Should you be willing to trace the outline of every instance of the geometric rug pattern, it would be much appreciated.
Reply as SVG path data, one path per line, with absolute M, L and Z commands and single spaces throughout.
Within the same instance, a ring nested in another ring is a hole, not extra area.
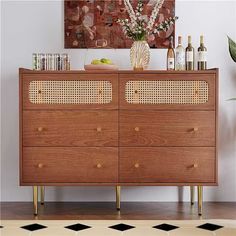
M 0 235 L 5 236 L 71 236 L 75 235 L 80 236 L 140 236 L 236 236 L 236 220 L 178 220 L 174 221 L 148 220 L 71 220 L 4 220 L 0 222 Z

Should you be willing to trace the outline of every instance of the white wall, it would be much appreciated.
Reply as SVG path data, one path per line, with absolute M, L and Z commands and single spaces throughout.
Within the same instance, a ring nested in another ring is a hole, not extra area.
M 2 119 L 2 148 L 1 153 L 2 201 L 31 201 L 32 188 L 28 187 L 19 187 L 18 150 L 18 67 L 31 68 L 31 52 L 68 52 L 71 56 L 73 69 L 83 69 L 85 55 L 87 54 L 87 61 L 94 57 L 106 56 L 111 58 L 123 68 L 129 68 L 129 50 L 87 50 L 79 49 L 63 50 L 63 2 L 59 1 L 2 1 L 2 22 L 1 29 L 2 49 L 1 53 L 2 65 L 1 77 L 2 87 L 1 93 L 2 103 L 1 115 Z M 184 1 L 176 0 L 176 13 L 180 18 L 176 27 L 176 34 L 184 35 L 185 43 L 187 34 L 193 35 L 194 45 L 198 46 L 199 35 L 203 33 L 206 38 L 206 42 L 209 52 L 209 67 L 220 67 L 220 104 L 219 125 L 220 131 L 219 160 L 219 187 L 206 187 L 204 197 L 206 201 L 236 201 L 236 102 L 230 102 L 226 99 L 236 95 L 236 64 L 231 61 L 228 52 L 226 35 L 228 34 L 236 40 L 236 1 Z M 113 201 L 115 197 L 113 187 L 64 187 L 57 188 L 51 187 L 47 189 L 46 200 L 53 201 Z M 177 201 L 179 195 L 183 194 L 183 199 L 188 201 L 188 188 L 180 189 L 173 187 L 127 187 L 122 190 L 122 200 L 127 201 Z M 164 69 L 165 63 L 166 50 L 151 50 L 151 69 Z

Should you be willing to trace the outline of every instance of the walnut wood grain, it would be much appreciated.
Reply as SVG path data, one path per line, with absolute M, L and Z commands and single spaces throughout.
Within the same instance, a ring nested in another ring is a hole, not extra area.
M 95 72 L 81 71 L 36 71 L 20 69 L 20 165 L 21 185 L 65 186 L 76 185 L 101 185 L 152 186 L 217 185 L 217 151 L 218 145 L 217 141 L 218 123 L 218 69 L 202 71 L 145 71 L 141 72 L 131 71 L 99 71 Z M 154 105 L 140 104 L 128 104 L 125 100 L 125 85 L 128 80 L 205 80 L 209 86 L 209 99 L 207 103 L 194 105 L 174 104 L 158 104 Z M 112 82 L 112 102 L 108 104 L 33 104 L 29 102 L 29 83 L 33 80 L 106 80 Z M 90 171 L 91 164 L 95 167 Z M 196 125 L 198 130 L 193 131 Z M 198 163 L 195 167 L 193 161 Z M 187 164 L 192 167 L 187 169 Z M 79 128 L 82 132 L 77 132 Z
M 23 150 L 23 167 L 21 184 L 28 183 L 51 183 L 53 186 L 53 183 L 92 183 L 114 183 L 118 181 L 118 148 L 98 148 L 94 147 L 89 148 L 85 147 L 76 148 L 72 147 L 68 148 L 64 148 L 60 147 L 56 148 L 50 147 L 45 148 L 31 147 L 25 147 Z
M 166 183 L 196 182 L 203 183 L 216 183 L 216 169 L 215 148 L 213 147 L 175 147 L 167 147 L 169 148 L 162 147 L 142 148 L 144 147 L 137 148 L 131 147 L 129 148 L 120 148 L 120 155 L 119 168 L 120 172 L 119 181 L 122 183 L 142 182 L 143 183 L 147 182 Z M 134 165 L 139 164 L 138 168 Z
M 123 109 L 152 109 L 169 110 L 167 109 L 176 110 L 215 110 L 216 103 L 215 102 L 216 78 L 216 74 L 205 74 L 178 72 L 180 73 L 173 73 L 165 72 L 167 73 L 153 74 L 146 74 L 138 73 L 128 74 L 130 73 L 124 74 L 120 74 L 119 78 L 120 108 Z M 147 81 L 160 80 L 164 81 L 169 80 L 200 80 L 208 82 L 208 91 L 209 97 L 208 102 L 201 104 L 132 104 L 127 102 L 125 97 L 125 90 L 127 82 L 134 80 L 143 80 Z
M 71 111 L 65 110 L 49 111 L 43 110 L 45 111 L 23 111 L 23 145 L 26 146 L 118 146 L 118 111 Z
M 144 112 L 142 110 L 134 111 L 128 111 L 122 110 L 120 113 L 120 146 L 215 146 L 215 111 L 152 111 L 148 110 Z

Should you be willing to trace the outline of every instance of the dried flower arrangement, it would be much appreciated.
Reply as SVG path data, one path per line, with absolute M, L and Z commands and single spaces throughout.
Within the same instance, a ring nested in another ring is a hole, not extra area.
M 118 21 L 117 21 L 122 27 L 124 34 L 129 38 L 135 41 L 139 41 L 146 40 L 150 36 L 158 33 L 162 31 L 167 31 L 170 27 L 170 26 L 174 24 L 178 17 L 171 17 L 165 20 L 159 24 L 155 22 L 157 18 L 159 11 L 161 8 L 164 2 L 164 0 L 156 0 L 156 2 L 154 6 L 151 14 L 149 18 L 147 15 L 142 15 L 143 11 L 143 4 L 144 6 L 143 0 L 138 0 L 138 3 L 136 9 L 134 10 L 132 5 L 129 0 L 124 0 L 125 7 L 128 13 L 130 19 L 118 19 Z

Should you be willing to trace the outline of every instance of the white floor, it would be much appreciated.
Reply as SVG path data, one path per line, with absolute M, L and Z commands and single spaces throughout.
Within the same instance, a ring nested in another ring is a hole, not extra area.
M 82 236 L 117 236 L 121 235 L 134 236 L 236 236 L 236 220 L 203 220 L 181 221 L 170 221 L 148 220 L 149 221 L 141 220 L 134 220 L 136 221 L 128 220 L 121 221 L 109 220 L 98 220 L 94 221 L 88 220 L 53 221 L 55 220 L 48 221 L 44 220 L 27 221 L 5 220 L 0 222 L 1 227 L 0 230 L 0 236 L 67 236 L 71 236 L 75 235 Z

